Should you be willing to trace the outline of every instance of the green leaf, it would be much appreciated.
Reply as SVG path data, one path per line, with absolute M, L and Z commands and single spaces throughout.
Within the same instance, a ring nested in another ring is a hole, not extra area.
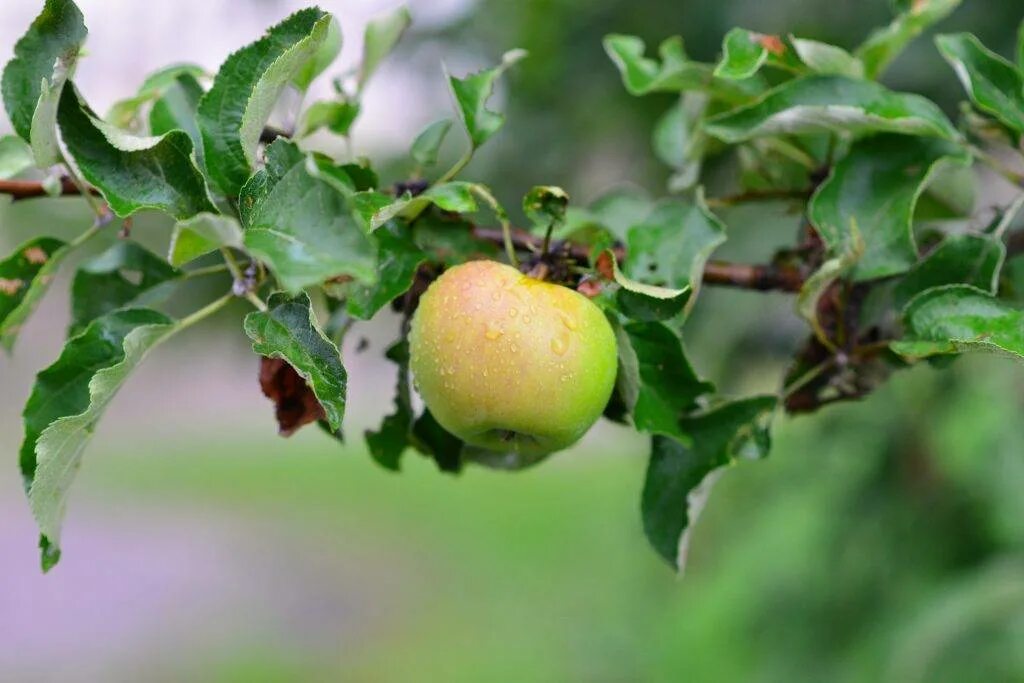
M 327 39 L 332 21 L 331 16 L 315 7 L 297 12 L 270 29 L 264 37 L 229 56 L 220 69 L 209 92 L 200 101 L 198 112 L 199 125 L 203 138 L 206 165 L 215 184 L 226 195 L 235 197 L 255 166 L 255 154 L 261 133 L 279 96 L 289 81 L 296 77 Z
M 370 221 L 370 230 L 375 230 L 394 218 L 410 218 L 420 215 L 429 205 L 434 205 L 443 210 L 458 213 L 474 213 L 478 207 L 473 194 L 473 184 L 457 180 L 432 186 L 422 193 L 414 197 L 408 194 L 378 209 L 373 215 Z
M 350 199 L 354 199 L 355 194 L 359 191 L 354 177 L 350 174 L 349 169 L 362 168 L 352 164 L 343 166 L 337 164 L 325 155 L 315 152 L 306 155 L 304 160 L 306 171 L 313 177 L 323 181 Z M 377 181 L 374 173 L 368 169 L 361 169 L 360 173 L 369 173 L 373 178 L 373 182 Z
M 161 93 L 160 97 L 153 104 L 149 114 L 149 130 L 152 135 L 162 135 L 174 130 L 184 130 L 192 140 L 198 166 L 202 164 L 202 140 L 197 121 L 198 104 L 204 93 L 201 84 L 191 75 L 186 73 L 181 75 Z
M 426 212 L 417 219 L 413 237 L 420 249 L 427 253 L 431 261 L 441 263 L 447 267 L 451 267 L 469 260 L 498 258 L 499 248 L 494 243 L 475 237 L 473 224 L 459 216 L 434 212 Z
M 362 228 L 353 208 L 351 199 L 328 182 L 310 175 L 306 158 L 293 143 L 280 139 L 268 147 L 268 163 L 247 182 L 239 198 L 244 228 L 244 243 L 247 250 L 270 266 L 285 289 L 293 292 L 338 276 L 348 276 L 368 284 L 375 283 L 376 250 Z
M 80 265 L 71 284 L 71 325 L 68 337 L 81 333 L 91 321 L 116 309 L 129 306 L 136 307 L 149 307 L 167 295 L 167 288 L 162 285 L 178 278 L 182 273 L 151 252 L 133 242 L 119 241 L 104 252 Z
M 234 217 L 204 212 L 175 224 L 171 237 L 168 256 L 169 263 L 177 267 L 222 247 L 243 249 L 243 235 L 240 224 Z
M 859 59 L 840 47 L 826 43 L 807 39 L 802 39 L 791 36 L 789 41 L 800 60 L 812 71 L 820 74 L 845 76 L 857 79 L 864 77 L 864 65 Z
M 351 198 L 356 212 L 362 220 L 366 233 L 372 232 L 374 223 L 373 220 L 375 215 L 380 211 L 385 209 L 396 201 L 393 195 L 373 190 L 367 190 L 354 193 Z
M 915 207 L 914 222 L 966 218 L 972 215 L 976 204 L 979 177 L 970 165 L 952 164 L 943 164 L 937 169 Z
M 451 119 L 441 119 L 430 124 L 417 135 L 412 145 L 410 154 L 414 161 L 421 166 L 428 167 L 435 165 L 437 161 L 439 150 L 452 125 Z
M 378 175 L 369 164 L 368 160 L 364 158 L 360 158 L 357 163 L 347 163 L 336 167 L 350 178 L 357 192 L 366 191 L 371 190 L 380 186 L 380 180 Z
M 532 224 L 543 228 L 564 222 L 569 202 L 569 196 L 562 188 L 554 186 L 534 186 L 523 198 L 523 211 L 527 218 Z
M 897 310 L 902 310 L 906 304 L 918 294 L 934 287 L 951 284 L 966 284 L 995 295 L 1000 268 L 1005 257 L 1005 247 L 1001 241 L 992 237 L 970 234 L 954 234 L 947 237 L 921 261 L 916 264 L 898 283 L 893 294 L 893 307 Z
M 727 102 L 738 103 L 746 102 L 763 90 L 763 81 L 757 77 L 738 81 L 715 77 L 712 65 L 692 61 L 686 56 L 681 37 L 672 37 L 662 42 L 658 50 L 660 60 L 646 58 L 645 53 L 646 48 L 644 41 L 634 36 L 613 34 L 606 37 L 603 44 L 606 52 L 618 69 L 628 92 L 636 97 L 656 92 L 706 91 L 712 96 Z
M 407 224 L 399 221 L 392 221 L 373 233 L 378 245 L 377 281 L 372 285 L 365 285 L 354 283 L 348 292 L 347 309 L 350 314 L 359 319 L 368 320 L 394 299 L 406 292 L 412 285 L 418 268 L 425 261 L 427 256 L 413 241 L 412 230 Z
M 699 89 L 710 80 L 712 70 L 706 65 L 690 61 L 687 57 L 680 37 L 670 38 L 661 43 L 658 50 L 660 61 L 645 57 L 646 47 L 644 41 L 634 36 L 613 34 L 604 38 L 604 48 L 620 72 L 627 91 L 636 97 L 654 92 L 676 92 Z
M 815 75 L 788 81 L 770 91 L 754 103 L 710 118 L 705 124 L 705 131 L 728 143 L 735 143 L 761 136 L 789 133 L 795 134 L 828 131 L 852 133 L 887 132 L 955 139 L 959 136 L 953 125 L 934 103 L 918 95 L 894 92 L 874 82 L 852 79 L 841 76 Z
M 993 116 L 1016 133 L 1024 133 L 1024 77 L 1014 64 L 984 47 L 976 37 L 968 33 L 936 36 L 936 43 L 941 54 L 953 68 L 972 101 L 979 109 Z
M 598 257 L 596 265 L 598 271 L 606 275 L 611 269 L 612 278 L 619 286 L 616 296 L 616 307 L 627 317 L 635 321 L 649 322 L 669 319 L 681 313 L 689 299 L 690 289 L 689 285 L 679 289 L 673 289 L 646 284 L 627 277 L 619 269 L 614 253 L 610 250 L 604 250 Z
M 904 310 L 905 333 L 902 339 L 891 344 L 894 351 L 910 360 L 915 360 L 935 355 L 952 354 L 971 351 L 1000 354 L 1019 360 L 1024 360 L 1024 311 L 999 300 L 986 292 L 967 285 L 958 284 L 932 288 L 915 297 Z
M 587 208 L 582 210 L 572 207 L 567 211 L 566 222 L 562 229 L 556 232 L 557 237 L 568 237 L 590 228 L 599 228 L 607 231 L 614 239 L 626 243 L 630 228 L 644 220 L 652 212 L 653 202 L 648 194 L 640 188 L 628 186 L 611 189 L 593 201 Z
M 115 102 L 108 111 L 103 119 L 115 126 L 133 130 L 140 113 L 144 106 L 161 98 L 166 92 L 179 86 L 181 82 L 187 81 L 190 86 L 198 87 L 200 97 L 203 91 L 199 81 L 207 76 L 205 71 L 199 65 L 187 64 L 176 64 L 165 67 L 147 76 L 135 95 Z M 155 135 L 161 132 L 150 131 Z
M 298 90 L 305 92 L 313 81 L 331 65 L 340 53 L 343 42 L 343 37 L 340 23 L 332 16 L 329 23 L 325 37 L 313 54 L 297 71 L 292 79 L 292 83 Z
M 690 188 L 699 180 L 707 138 L 702 128 L 702 123 L 708 102 L 708 95 L 698 92 L 683 93 L 680 98 L 656 123 L 652 137 L 653 148 L 657 157 L 664 163 L 676 171 L 669 181 L 669 192 L 680 192 Z
M 700 498 L 708 492 L 699 490 L 714 471 L 732 464 L 739 458 L 764 458 L 769 451 L 769 437 L 766 422 L 776 403 L 775 397 L 755 397 L 724 404 L 702 414 L 682 419 L 680 426 L 685 438 L 676 439 L 656 434 L 652 439 L 652 450 L 645 480 L 641 503 L 644 531 L 653 548 L 676 569 L 683 570 L 688 532 L 701 505 Z
M 778 67 L 792 71 L 800 70 L 802 66 L 790 47 L 778 36 L 763 34 L 740 28 L 734 28 L 727 33 L 722 42 L 722 56 L 714 71 L 716 77 L 734 80 L 748 79 L 756 74 L 764 64 Z
M 12 349 L 21 326 L 30 315 L 49 286 L 60 263 L 68 252 L 65 243 L 54 238 L 40 237 L 22 244 L 13 253 L 0 263 L 0 345 L 8 351 Z
M 889 134 L 868 138 L 855 143 L 846 157 L 837 163 L 831 175 L 816 191 L 809 205 L 808 216 L 833 255 L 844 252 L 852 237 L 851 228 L 855 223 L 864 242 L 864 252 L 853 270 L 854 280 L 867 280 L 905 272 L 918 261 L 918 253 L 912 231 L 912 218 L 918 198 L 938 169 L 946 163 L 967 164 L 970 159 L 958 146 L 941 140 Z
M 506 120 L 503 115 L 486 109 L 486 104 L 493 92 L 495 82 L 506 70 L 528 54 L 523 50 L 512 50 L 504 54 L 499 65 L 493 68 L 484 70 L 461 79 L 446 74 L 459 117 L 469 138 L 472 150 L 477 149 L 499 130 Z
M 682 341 L 672 329 L 660 322 L 633 322 L 615 326 L 619 357 L 619 371 L 615 386 L 632 417 L 637 430 L 658 434 L 680 435 L 679 420 L 684 413 L 693 409 L 697 398 L 713 390 L 713 386 L 699 379 L 686 356 Z
M 417 449 L 434 460 L 441 471 L 454 474 L 460 472 L 466 459 L 470 459 L 481 454 L 472 450 L 457 437 L 448 432 L 438 423 L 427 408 L 416 420 L 413 426 L 413 434 Z M 514 458 L 517 454 L 503 454 Z
M 136 137 L 98 119 L 80 98 L 73 85 L 63 90 L 58 117 L 62 140 L 84 177 L 101 192 L 113 211 L 120 217 L 126 217 L 140 210 L 153 209 L 165 212 L 178 219 L 186 218 L 203 211 L 215 212 L 203 177 L 196 165 L 191 137 L 183 131 L 172 131 L 160 137 Z
M 380 466 L 392 471 L 400 471 L 401 456 L 409 445 L 413 426 L 413 411 L 410 384 L 408 341 L 401 339 L 388 348 L 385 356 L 398 366 L 395 406 L 395 411 L 384 418 L 378 430 L 366 430 L 364 434 L 371 456 Z
M 11 178 L 35 166 L 35 161 L 30 147 L 19 137 L 12 135 L 0 137 L 0 179 L 6 179 Z
M 628 258 L 624 269 L 630 277 L 641 281 L 676 290 L 689 289 L 692 293 L 688 306 L 692 307 L 701 284 L 704 266 L 711 254 L 726 238 L 724 224 L 707 208 L 702 191 L 698 191 L 693 203 L 676 200 L 667 200 L 659 203 L 647 218 L 630 229 L 628 235 Z
M 321 128 L 325 128 L 338 135 L 344 137 L 348 136 L 352 125 L 360 113 L 360 107 L 358 103 L 341 101 L 320 101 L 313 104 L 304 112 L 300 132 L 300 137 L 304 137 Z
M 146 309 L 121 309 L 94 320 L 84 332 L 68 341 L 56 362 L 38 374 L 34 388 L 24 410 L 25 437 L 20 454 L 20 463 L 31 508 L 42 535 L 43 565 L 45 571 L 55 564 L 60 554 L 60 535 L 70 485 L 80 466 L 82 454 L 106 408 L 132 371 L 152 348 L 180 328 L 174 321 L 160 313 Z
M 370 21 L 365 28 L 364 36 L 362 61 L 359 68 L 357 79 L 357 91 L 361 93 L 381 62 L 393 49 L 411 23 L 411 17 L 406 7 L 400 6 L 394 10 Z
M 0 85 L 5 107 L 14 129 L 20 137 L 31 145 L 37 166 L 43 168 L 56 164 L 61 157 L 56 135 L 57 106 L 65 83 L 72 73 L 87 32 L 81 12 L 72 0 L 46 0 L 41 13 L 14 46 L 14 56 L 5 67 Z
M 279 292 L 271 295 L 267 303 L 268 311 L 255 311 L 247 315 L 244 321 L 244 330 L 253 341 L 253 351 L 262 356 L 283 359 L 307 382 L 323 408 L 331 432 L 338 432 L 341 428 L 346 401 L 347 375 L 337 346 L 325 336 L 315 318 L 309 298 L 304 292 L 294 296 Z
M 873 32 L 855 51 L 856 56 L 863 62 L 866 78 L 877 79 L 887 67 L 903 50 L 908 43 L 926 29 L 946 17 L 960 4 L 962 0 L 917 0 L 906 4 L 902 11 L 889 25 Z
M 801 191 L 811 185 L 810 171 L 818 166 L 818 161 L 805 151 L 781 137 L 765 137 L 752 140 L 736 148 L 739 165 L 739 178 L 742 189 L 755 191 L 788 190 Z M 813 138 L 809 136 L 803 138 L 805 143 Z M 822 134 L 826 137 L 831 134 Z
M 722 44 L 722 55 L 714 71 L 714 76 L 735 80 L 740 80 L 748 78 L 758 72 L 770 53 L 760 41 L 756 39 L 762 36 L 742 28 L 733 28 L 724 36 Z

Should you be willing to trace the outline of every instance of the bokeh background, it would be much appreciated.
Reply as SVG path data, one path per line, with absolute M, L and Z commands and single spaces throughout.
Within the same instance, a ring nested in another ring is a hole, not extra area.
M 378 469 L 367 457 L 359 435 L 389 411 L 394 368 L 380 358 L 398 325 L 389 315 L 354 329 L 343 351 L 351 374 L 345 448 L 311 430 L 281 441 L 256 382 L 256 364 L 240 327 L 241 305 L 158 349 L 118 397 L 96 435 L 71 497 L 63 562 L 47 577 L 37 570 L 36 533 L 16 474 L 20 408 L 36 371 L 57 357 L 67 319 L 66 288 L 58 281 L 11 357 L 0 362 L 0 628 L 0 681 L 899 681 L 1022 681 L 1024 665 L 1024 370 L 1006 360 L 970 357 L 939 373 L 924 366 L 898 375 L 870 400 L 778 422 L 771 459 L 734 468 L 720 480 L 694 535 L 687 574 L 680 580 L 645 546 L 637 506 L 646 457 L 645 439 L 608 425 L 541 468 L 513 475 L 473 469 L 454 479 L 411 453 L 400 476 Z M 584 203 L 612 185 L 631 184 L 659 194 L 667 175 L 649 153 L 649 131 L 670 98 L 629 98 L 599 43 L 608 32 L 636 33 L 651 43 L 681 33 L 695 58 L 714 59 L 723 33 L 735 24 L 765 32 L 791 32 L 851 47 L 891 15 L 885 0 L 516 0 L 409 0 L 415 28 L 374 80 L 354 135 L 356 151 L 402 169 L 400 158 L 419 128 L 449 111 L 440 60 L 457 73 L 489 64 L 509 47 L 526 47 L 533 55 L 514 70 L 499 95 L 509 124 L 468 169 L 512 205 L 533 184 L 559 184 Z M 191 60 L 214 70 L 226 55 L 302 4 L 292 0 L 79 0 L 90 29 L 89 54 L 77 71 L 81 89 L 100 111 L 166 63 Z M 803 333 L 787 296 L 705 290 L 685 333 L 698 369 L 730 392 L 772 391 Z M 0 247 L 40 234 L 72 235 L 89 221 L 78 200 L 0 203 Z M 720 255 L 754 261 L 793 236 L 798 217 L 771 205 L 724 213 L 731 237 Z M 893 87 L 924 92 L 953 114 L 962 93 L 926 37 L 897 62 L 885 80 Z M 993 48 L 1010 55 L 1022 10 L 1018 0 L 968 0 L 940 29 L 972 30 Z M 365 20 L 396 5 L 392 0 L 327 0 L 320 3 L 340 17 L 347 40 L 339 66 L 356 61 Z M 0 3 L 0 60 L 40 8 L 33 0 Z M 156 216 L 143 216 L 134 234 L 161 251 L 169 226 Z M 1006 191 L 984 178 L 979 203 Z

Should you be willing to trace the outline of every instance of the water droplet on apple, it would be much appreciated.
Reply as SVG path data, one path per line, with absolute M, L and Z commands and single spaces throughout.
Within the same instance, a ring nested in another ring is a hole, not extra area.
M 524 315 L 523 320 L 524 323 L 529 324 L 531 321 L 531 316 L 529 315 Z
M 517 309 L 513 307 L 514 308 L 510 308 L 508 312 L 510 317 L 514 318 L 518 315 L 518 311 Z
M 565 382 L 566 382 L 570 379 L 570 375 L 568 374 L 562 374 L 560 377 L 560 381 L 564 383 Z
M 556 337 L 551 339 L 550 348 L 555 354 L 560 356 L 565 354 L 568 348 L 566 340 L 560 337 Z
M 510 345 L 510 350 L 512 353 L 516 353 L 518 350 L 518 346 L 514 343 Z
M 570 314 L 563 311 L 559 311 L 560 318 L 565 327 L 571 331 L 574 331 L 578 329 L 578 324 L 575 318 Z
M 503 335 L 502 329 L 492 323 L 489 323 L 485 332 L 485 338 L 492 341 L 497 339 Z

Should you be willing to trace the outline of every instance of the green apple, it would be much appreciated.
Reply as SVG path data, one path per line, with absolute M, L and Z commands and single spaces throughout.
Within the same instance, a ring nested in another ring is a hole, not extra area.
M 617 354 L 614 332 L 601 310 L 591 301 L 572 289 L 528 277 L 510 266 L 491 261 L 472 261 L 449 269 L 430 286 L 421 299 L 411 324 L 410 341 L 411 367 L 416 388 L 438 423 L 467 443 L 493 451 L 518 453 L 529 462 L 577 442 L 601 415 L 611 395 L 616 376 Z

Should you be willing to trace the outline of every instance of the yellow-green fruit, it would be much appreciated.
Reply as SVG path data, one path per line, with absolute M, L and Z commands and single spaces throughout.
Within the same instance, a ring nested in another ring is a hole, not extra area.
M 567 447 L 577 441 L 600 416 L 608 401 L 615 381 L 617 361 L 615 336 L 608 321 L 597 306 L 576 291 L 525 276 L 512 267 L 491 261 L 473 261 L 449 269 L 422 296 L 410 329 L 411 368 L 418 391 L 438 423 L 465 442 L 496 451 L 515 451 L 531 459 Z

